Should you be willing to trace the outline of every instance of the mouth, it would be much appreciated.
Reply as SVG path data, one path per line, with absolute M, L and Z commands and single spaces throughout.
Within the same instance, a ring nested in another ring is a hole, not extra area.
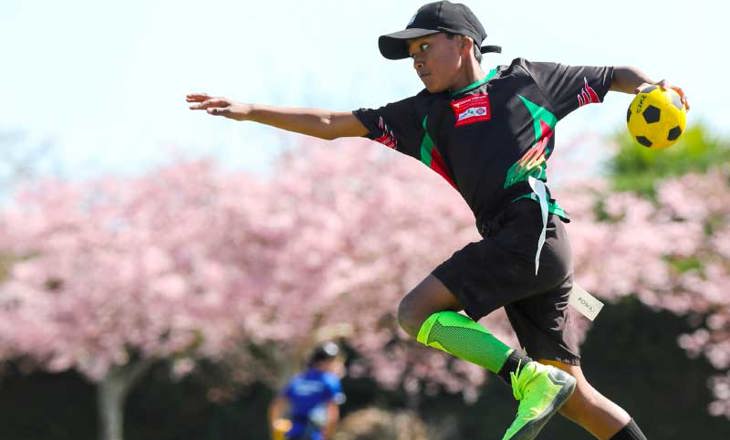
M 423 79 L 428 77 L 431 75 L 428 73 L 422 73 L 424 74 L 418 73 L 419 77 L 423 80 Z

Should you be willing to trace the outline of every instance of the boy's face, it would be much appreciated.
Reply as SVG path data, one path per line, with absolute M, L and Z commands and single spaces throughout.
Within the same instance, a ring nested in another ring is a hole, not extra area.
M 438 33 L 408 41 L 408 49 L 413 61 L 413 66 L 427 90 L 432 93 L 437 93 L 450 89 L 452 85 L 458 79 L 458 75 L 463 64 L 463 49 L 465 42 L 464 38 L 458 35 L 450 39 L 443 33 Z

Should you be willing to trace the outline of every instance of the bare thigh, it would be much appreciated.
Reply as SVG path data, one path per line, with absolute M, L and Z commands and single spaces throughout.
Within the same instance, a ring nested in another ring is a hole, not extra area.
M 456 297 L 439 279 L 432 275 L 429 275 L 414 288 L 401 300 L 398 310 L 398 321 L 402 328 L 411 336 L 416 337 L 423 322 L 434 313 L 445 310 L 458 311 L 464 309 Z

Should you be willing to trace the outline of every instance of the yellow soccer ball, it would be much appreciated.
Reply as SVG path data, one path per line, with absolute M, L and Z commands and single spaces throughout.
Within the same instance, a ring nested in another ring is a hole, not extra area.
M 627 121 L 628 129 L 634 139 L 640 144 L 648 148 L 657 149 L 667 148 L 676 142 L 684 131 L 686 124 L 686 110 L 678 93 L 670 89 L 662 89 L 658 86 L 651 86 L 636 95 L 629 107 L 627 114 Z

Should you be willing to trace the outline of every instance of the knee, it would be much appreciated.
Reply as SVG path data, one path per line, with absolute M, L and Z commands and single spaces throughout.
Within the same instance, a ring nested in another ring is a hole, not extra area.
M 417 337 L 422 324 L 434 313 L 445 310 L 457 310 L 461 308 L 460 304 L 456 298 L 438 279 L 431 275 L 425 279 L 405 296 L 399 304 L 397 317 L 400 325 L 410 336 Z
M 408 295 L 402 299 L 398 307 L 397 317 L 400 327 L 412 337 L 416 338 L 422 324 L 428 317 L 423 315 L 411 297 Z

